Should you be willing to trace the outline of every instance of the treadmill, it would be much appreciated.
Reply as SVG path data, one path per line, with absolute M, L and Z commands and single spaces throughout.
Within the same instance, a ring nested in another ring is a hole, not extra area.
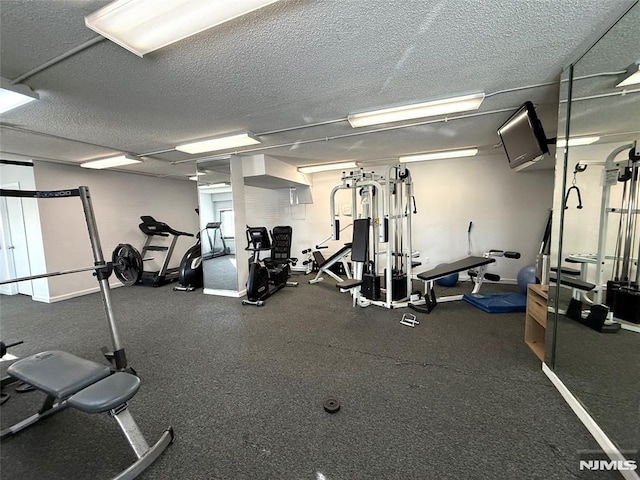
M 179 274 L 179 267 L 169 268 L 169 263 L 179 236 L 186 236 L 193 237 L 194 235 L 190 233 L 175 230 L 165 223 L 156 221 L 152 216 L 141 216 L 142 223 L 139 224 L 139 229 L 148 237 L 141 252 L 141 256 L 143 260 L 148 252 L 161 251 L 166 252 L 160 271 L 143 271 L 140 279 L 137 283 L 141 284 L 156 287 L 178 280 Z M 169 246 L 161 245 L 151 245 L 156 237 L 168 237 L 172 237 L 171 242 Z

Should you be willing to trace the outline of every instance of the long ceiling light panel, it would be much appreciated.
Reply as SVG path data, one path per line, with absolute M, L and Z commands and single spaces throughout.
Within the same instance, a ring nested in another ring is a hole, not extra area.
M 140 158 L 130 155 L 119 155 L 121 156 L 107 158 L 99 160 L 91 161 L 83 163 L 80 166 L 84 168 L 99 169 L 103 169 L 126 165 L 140 163 L 143 161 Z
M 616 87 L 622 87 L 636 84 L 640 84 L 640 61 L 633 64 L 628 67 L 626 72 L 622 81 L 617 84 Z
M 353 128 L 401 121 L 427 117 L 444 115 L 458 112 L 476 110 L 479 108 L 485 97 L 485 93 L 478 93 L 451 98 L 431 101 L 422 103 L 386 108 L 365 112 L 349 114 L 347 119 Z
M 0 113 L 3 113 L 23 105 L 39 99 L 38 93 L 33 92 L 27 85 L 13 84 L 8 80 L 4 78 L 0 78 Z
M 160 0 L 117 0 L 85 17 L 85 25 L 99 34 L 141 57 L 148 53 L 273 3 L 278 0 Z
M 342 169 L 357 168 L 357 164 L 354 162 L 343 162 L 339 163 L 335 163 L 316 165 L 304 167 L 299 167 L 298 171 L 305 174 L 314 173 L 325 171 L 338 170 Z
M 574 146 L 589 145 L 598 141 L 601 138 L 598 136 L 590 136 L 586 137 L 574 137 L 569 139 L 568 143 L 569 147 Z M 562 148 L 568 145 L 565 139 L 558 139 L 556 143 L 556 148 Z
M 237 134 L 223 137 L 219 137 L 191 143 L 179 145 L 175 147 L 176 150 L 191 154 L 195 154 L 253 145 L 261 143 L 252 133 L 248 132 L 247 133 Z
M 399 161 L 402 163 L 422 161 L 428 161 L 432 160 L 456 158 L 474 156 L 477 154 L 478 150 L 476 147 L 471 149 L 444 151 L 429 153 L 420 154 L 407 156 L 403 156 L 399 157 Z

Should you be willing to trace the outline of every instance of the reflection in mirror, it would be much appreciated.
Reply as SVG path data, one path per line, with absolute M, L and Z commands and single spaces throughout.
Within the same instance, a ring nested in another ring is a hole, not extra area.
M 230 160 L 226 159 L 198 162 L 197 168 L 200 224 L 200 236 L 202 248 L 204 283 L 204 289 L 218 291 L 238 291 L 238 284 L 236 262 L 236 245 L 230 169 Z
M 640 254 L 640 158 L 634 154 L 640 140 L 640 85 L 619 85 L 627 75 L 627 67 L 639 60 L 640 46 L 637 27 L 640 23 L 640 6 L 636 4 L 590 50 L 573 65 L 573 80 L 567 83 L 569 101 L 566 106 L 560 105 L 560 113 L 569 111 L 569 117 L 560 121 L 558 151 L 565 149 L 557 157 L 554 221 L 557 212 L 562 219 L 553 240 L 561 269 L 556 306 L 553 367 L 556 374 L 625 456 L 637 461 L 640 442 L 640 299 L 638 258 Z
M 564 221 L 564 211 L 562 203 L 566 178 L 566 169 L 568 149 L 556 147 L 556 158 L 554 192 L 554 203 L 551 213 L 551 239 L 549 243 L 549 257 L 547 262 L 539 262 L 557 273 L 562 247 L 560 236 Z M 556 311 L 560 292 L 555 283 L 550 283 L 548 291 L 548 318 L 546 327 L 545 350 L 545 361 L 550 367 L 554 368 L 557 333 Z M 571 65 L 563 70 L 560 83 L 557 134 L 557 138 L 567 138 L 569 125 L 569 98 L 573 75 L 573 66 Z M 545 275 L 540 274 L 541 278 Z

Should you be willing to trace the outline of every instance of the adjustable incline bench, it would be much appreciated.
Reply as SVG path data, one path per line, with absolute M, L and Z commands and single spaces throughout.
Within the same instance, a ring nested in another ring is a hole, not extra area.
M 445 297 L 437 298 L 434 289 L 434 282 L 438 279 L 455 273 L 478 268 L 472 276 L 474 283 L 473 294 L 478 292 L 486 275 L 486 270 L 488 265 L 495 262 L 495 258 L 489 257 L 483 257 L 471 256 L 452 263 L 436 267 L 431 270 L 417 274 L 417 278 L 425 282 L 425 290 L 424 299 L 421 301 L 409 303 L 409 308 L 422 313 L 430 313 L 436 306 L 438 302 L 461 300 L 464 295 L 454 295 Z
M 53 414 L 70 406 L 87 413 L 100 413 L 107 412 L 114 417 L 137 456 L 137 461 L 113 478 L 119 480 L 133 479 L 154 462 L 173 440 L 174 436 L 172 428 L 165 430 L 155 445 L 149 447 L 144 437 L 127 408 L 127 403 L 138 391 L 140 384 L 139 377 L 123 372 L 113 372 L 109 367 L 73 355 L 62 351 L 45 351 L 17 361 L 8 367 L 7 374 L 28 384 L 45 393 L 47 397 L 38 413 L 0 432 L 0 438 L 4 439 Z
M 351 278 L 349 267 L 346 260 L 347 255 L 351 252 L 352 247 L 352 243 L 347 243 L 342 248 L 326 259 L 324 257 L 320 251 L 316 251 L 312 252 L 315 261 L 319 268 L 319 270 L 315 278 L 309 281 L 310 284 L 318 283 L 323 280 L 322 274 L 325 273 L 333 278 L 338 282 L 342 282 L 344 280 L 329 269 L 339 262 L 343 263 L 347 278 Z

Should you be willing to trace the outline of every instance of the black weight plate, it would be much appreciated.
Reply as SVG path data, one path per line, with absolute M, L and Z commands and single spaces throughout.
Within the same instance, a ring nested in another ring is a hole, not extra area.
M 129 244 L 120 244 L 113 250 L 112 257 L 113 270 L 117 278 L 126 286 L 131 286 L 139 282 L 142 276 L 143 270 L 143 261 L 141 255 L 134 247 Z
M 324 410 L 329 413 L 335 413 L 340 410 L 340 402 L 336 398 L 330 397 L 324 400 L 323 404 Z

